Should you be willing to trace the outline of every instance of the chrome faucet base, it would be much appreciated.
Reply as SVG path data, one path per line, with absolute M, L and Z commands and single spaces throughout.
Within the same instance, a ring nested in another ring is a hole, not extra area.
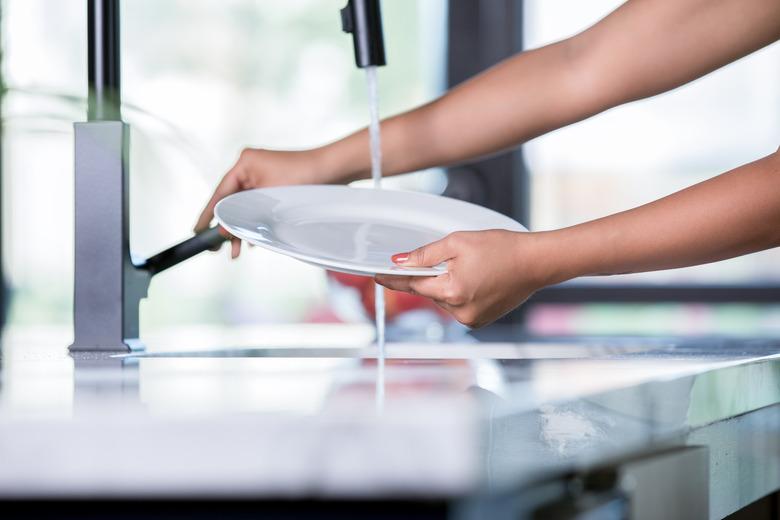
M 74 287 L 74 342 L 70 347 L 70 351 L 102 351 L 131 352 L 132 340 L 139 338 L 139 303 L 146 295 L 151 275 L 135 267 L 131 260 L 129 247 L 128 196 L 128 162 L 129 126 L 120 121 L 90 121 L 75 124 L 75 264 Z

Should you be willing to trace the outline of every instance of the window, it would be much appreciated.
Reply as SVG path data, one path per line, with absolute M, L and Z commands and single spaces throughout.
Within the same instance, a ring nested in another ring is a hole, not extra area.
M 145 257 L 187 237 L 199 212 L 219 178 L 232 165 L 242 147 L 299 148 L 322 144 L 367 124 L 365 77 L 354 66 L 350 35 L 342 34 L 338 9 L 345 3 L 325 0 L 291 0 L 283 2 L 188 0 L 137 0 L 121 3 L 123 117 L 131 126 L 131 240 L 134 253 Z M 86 118 L 86 8 L 83 0 L 6 0 L 2 1 L 3 77 L 9 89 L 4 99 L 4 220 L 8 276 L 14 291 L 10 317 L 12 325 L 47 323 L 68 330 L 71 320 L 73 257 L 73 154 L 72 123 Z M 299 262 L 254 248 L 232 263 L 224 255 L 202 255 L 154 279 L 147 299 L 142 305 L 142 334 L 176 324 L 292 322 L 309 320 L 328 303 L 324 272 Z M 381 113 L 389 115 L 432 99 L 443 89 L 443 33 L 447 10 L 444 0 L 397 0 L 382 3 L 388 64 L 380 73 Z M 402 179 L 396 187 L 437 189 L 436 173 Z

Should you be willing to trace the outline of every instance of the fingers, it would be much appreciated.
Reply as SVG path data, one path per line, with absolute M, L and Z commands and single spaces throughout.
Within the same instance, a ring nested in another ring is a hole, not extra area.
M 235 238 L 230 233 L 230 232 L 220 225 L 221 226 L 217 226 L 219 234 L 226 239 L 230 239 Z
M 217 203 L 226 196 L 241 190 L 241 185 L 239 173 L 240 163 L 237 163 L 223 178 L 218 185 L 208 203 L 200 215 L 194 229 L 196 233 L 203 231 L 209 227 L 214 217 L 214 209 Z M 229 237 L 231 242 L 231 258 L 236 259 L 240 254 L 241 243 L 239 239 L 232 237 L 225 229 L 220 227 L 220 233 L 224 236 Z
M 240 255 L 241 241 L 241 240 L 235 237 L 234 236 L 231 240 L 231 257 L 232 259 L 236 259 Z
M 221 237 L 226 240 L 231 240 L 232 236 L 226 229 L 221 226 L 217 226 L 217 230 Z M 215 252 L 219 251 L 224 243 L 224 240 L 213 247 L 208 250 Z
M 392 261 L 399 265 L 406 267 L 432 267 L 449 260 L 455 256 L 452 235 L 449 235 L 443 239 L 418 248 L 410 252 L 393 255 Z
M 392 290 L 401 291 L 430 298 L 436 301 L 444 302 L 448 300 L 449 292 L 449 274 L 446 273 L 438 276 L 424 277 L 401 276 L 389 275 L 378 275 L 374 278 L 376 282 Z
M 375 275 L 375 282 L 389 289 L 397 291 L 406 292 L 411 294 L 415 294 L 411 288 L 410 283 L 413 277 L 408 276 Z
M 214 209 L 217 203 L 223 198 L 242 189 L 239 181 L 238 169 L 240 168 L 237 164 L 226 174 L 220 182 L 205 208 L 200 215 L 194 228 L 195 232 L 199 232 L 208 228 L 214 216 Z
M 477 308 L 473 305 L 466 304 L 464 298 L 453 289 L 453 282 L 449 277 L 449 273 L 434 277 L 421 277 L 386 275 L 377 275 L 374 280 L 379 284 L 390 289 L 404 292 L 429 298 L 438 306 L 450 314 L 459 322 L 471 328 L 477 328 L 488 322 L 479 320 L 479 313 Z
M 448 299 L 449 293 L 450 274 L 446 273 L 438 276 L 426 277 L 413 277 L 409 284 L 411 289 L 417 294 L 437 301 L 444 301 Z
M 473 310 L 462 305 L 462 299 L 455 295 L 452 288 L 452 281 L 449 277 L 449 273 L 434 277 L 420 277 L 385 275 L 377 275 L 374 280 L 379 284 L 390 289 L 404 292 L 429 298 L 438 306 L 453 316 L 456 320 L 470 327 L 474 326 Z

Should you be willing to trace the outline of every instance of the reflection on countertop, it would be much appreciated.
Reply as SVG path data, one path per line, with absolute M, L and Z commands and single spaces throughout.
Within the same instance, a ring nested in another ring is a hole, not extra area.
M 565 338 L 496 343 L 430 344 L 389 344 L 384 412 L 378 414 L 374 403 L 376 364 L 370 331 L 319 325 L 253 329 L 254 339 L 218 330 L 179 331 L 150 341 L 146 351 L 129 355 L 67 354 L 67 339 L 7 330 L 3 345 L 0 382 L 0 496 L 144 495 L 317 496 L 453 495 L 518 486 L 555 473 L 588 466 L 635 451 L 676 443 L 698 428 L 780 402 L 780 341 L 770 339 L 676 338 Z M 214 348 L 213 338 L 223 338 L 225 347 Z

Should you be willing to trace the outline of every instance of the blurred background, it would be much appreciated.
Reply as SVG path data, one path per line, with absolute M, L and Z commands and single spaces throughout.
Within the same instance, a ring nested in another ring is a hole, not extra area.
M 131 247 L 142 258 L 186 238 L 215 185 L 245 146 L 295 150 L 331 141 L 368 124 L 365 76 L 354 67 L 351 39 L 341 31 L 338 13 L 342 0 L 288 0 L 282 3 L 253 0 L 135 0 L 122 3 L 123 117 L 131 126 Z M 566 226 L 642 204 L 775 151 L 780 141 L 780 45 L 776 44 L 691 84 L 656 98 L 630 104 L 540 138 L 503 157 L 449 170 L 430 170 L 392 179 L 387 187 L 443 193 L 480 203 L 510 214 L 537 231 Z M 71 325 L 73 269 L 73 122 L 86 119 L 86 8 L 82 0 L 2 0 L 3 233 L 6 275 L 13 294 L 9 323 L 13 330 L 31 326 L 68 331 Z M 780 251 L 771 251 L 707 266 L 656 273 L 578 281 L 536 298 L 506 320 L 531 334 L 777 334 L 780 330 L 780 305 L 776 304 L 780 277 Z M 388 65 L 380 70 L 380 112 L 384 117 L 426 103 L 466 77 L 515 52 L 561 39 L 588 27 L 621 3 L 613 0 L 540 0 L 487 2 L 392 0 L 382 4 Z M 314 322 L 343 322 L 371 326 L 358 294 L 314 267 L 253 247 L 232 263 L 225 252 L 200 256 L 154 279 L 141 311 L 142 335 L 213 325 L 237 327 Z M 445 318 L 429 314 L 439 329 L 420 332 L 427 339 L 441 339 Z

